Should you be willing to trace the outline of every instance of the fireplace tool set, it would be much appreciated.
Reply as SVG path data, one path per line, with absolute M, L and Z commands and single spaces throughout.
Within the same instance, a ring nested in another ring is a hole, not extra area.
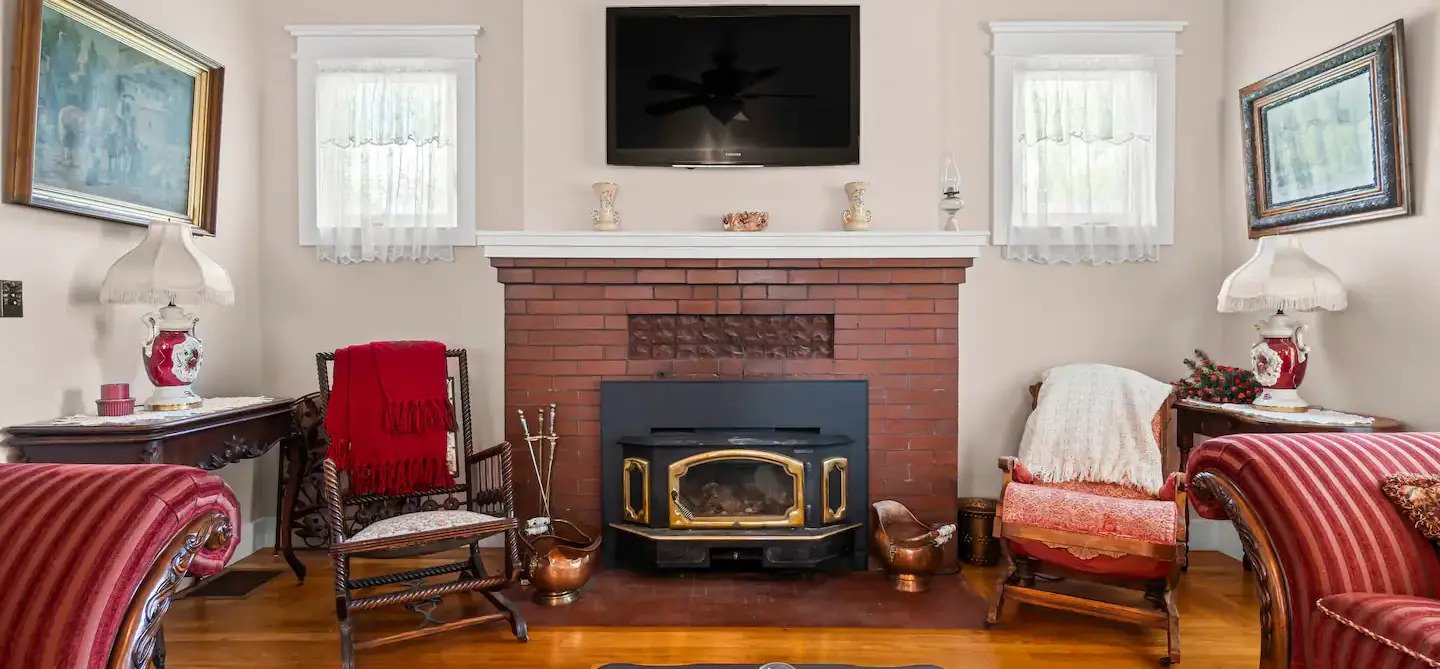
M 569 604 L 579 598 L 581 588 L 595 571 L 600 538 L 592 538 L 571 522 L 552 517 L 553 472 L 558 438 L 556 430 L 556 404 L 549 404 L 547 413 L 544 407 L 536 411 L 537 433 L 532 435 L 524 410 L 517 410 L 537 484 L 541 515 L 527 520 L 520 538 L 528 553 L 523 568 L 534 590 L 533 601 L 541 605 L 554 606 Z

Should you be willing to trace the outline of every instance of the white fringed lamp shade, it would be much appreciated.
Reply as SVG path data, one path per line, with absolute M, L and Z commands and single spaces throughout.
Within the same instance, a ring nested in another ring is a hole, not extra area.
M 201 303 L 231 305 L 235 301 L 233 284 L 224 269 L 196 247 L 193 237 L 193 227 L 187 223 L 172 221 L 157 221 L 149 225 L 147 235 L 140 244 L 113 264 L 102 283 L 100 301 L 107 303 L 144 303 L 163 304 L 169 302 L 192 304 Z
M 1347 307 L 1347 291 L 1336 274 L 1304 252 L 1298 240 L 1293 235 L 1275 235 L 1261 238 L 1255 254 L 1224 281 L 1218 295 L 1217 311 L 1226 313 L 1264 311 L 1308 311 L 1317 310 L 1340 311 Z

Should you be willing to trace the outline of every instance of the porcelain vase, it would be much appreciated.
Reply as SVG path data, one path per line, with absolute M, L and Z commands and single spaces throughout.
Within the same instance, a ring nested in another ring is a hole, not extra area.
M 147 314 L 141 318 L 150 328 L 150 334 L 142 350 L 144 366 L 150 381 L 156 387 L 153 395 L 144 403 L 151 411 L 165 411 L 199 407 L 203 402 L 190 386 L 198 377 L 203 359 L 203 342 L 194 334 L 199 318 L 172 304 L 155 313 Z
M 592 189 L 599 200 L 600 208 L 593 212 L 594 229 L 598 231 L 611 231 L 618 230 L 620 225 L 620 216 L 615 207 L 615 202 L 619 189 L 618 184 L 611 182 L 600 182 L 593 184 Z
M 1308 410 L 1309 404 L 1298 394 L 1298 388 L 1303 381 L 1308 367 L 1310 348 L 1304 344 L 1302 336 L 1305 325 L 1280 312 L 1255 325 L 1262 338 L 1250 351 L 1253 372 L 1263 388 L 1262 393 L 1253 403 L 1257 408 L 1276 411 L 1303 412 Z
M 842 214 L 843 227 L 844 231 L 868 231 L 871 227 L 872 213 L 865 204 L 865 198 L 868 188 L 868 182 L 850 182 L 845 185 L 845 190 L 849 199 L 850 207 Z

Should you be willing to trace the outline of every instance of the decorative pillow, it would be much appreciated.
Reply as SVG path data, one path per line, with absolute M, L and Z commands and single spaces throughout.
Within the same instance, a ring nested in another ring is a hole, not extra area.
M 1382 481 L 1382 492 L 1406 514 L 1422 535 L 1433 541 L 1440 541 L 1440 475 L 1397 474 L 1385 477 Z

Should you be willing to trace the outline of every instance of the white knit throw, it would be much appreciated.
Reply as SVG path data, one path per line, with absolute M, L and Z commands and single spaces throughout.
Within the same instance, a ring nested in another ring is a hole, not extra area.
M 1047 482 L 1089 481 L 1131 485 L 1156 494 L 1164 483 L 1162 455 L 1152 429 L 1152 419 L 1171 392 L 1171 386 L 1134 371 L 1101 364 L 1078 364 L 1053 368 L 1044 372 L 1037 407 L 1028 418 L 1018 458 L 1039 480 Z

